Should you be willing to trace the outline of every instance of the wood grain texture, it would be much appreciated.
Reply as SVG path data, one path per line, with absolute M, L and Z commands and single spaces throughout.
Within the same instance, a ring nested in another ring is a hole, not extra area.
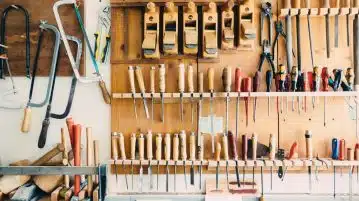
M 22 13 L 13 11 L 8 14 L 6 28 L 6 44 L 10 47 L 8 51 L 10 67 L 14 76 L 25 76 L 25 57 L 26 53 L 25 48 L 25 21 Z M 40 20 L 45 20 L 50 24 L 57 25 L 55 19 L 53 12 L 53 4 L 58 0 L 42 0 L 34 1 L 12 0 L 4 0 L 0 2 L 0 13 L 10 5 L 15 4 L 21 5 L 28 10 L 30 17 L 30 49 L 31 55 L 30 59 L 31 63 L 30 67 L 33 68 L 34 59 L 36 52 L 38 37 Z M 53 32 L 45 32 L 43 45 L 39 59 L 38 76 L 48 76 L 50 70 L 52 58 L 54 39 Z M 60 14 L 62 21 L 65 26 L 65 32 L 69 35 L 75 36 L 83 40 L 82 33 L 77 21 L 75 13 L 72 7 L 68 6 L 60 7 Z M 65 49 L 62 44 L 60 47 L 60 58 L 59 69 L 57 75 L 60 76 L 72 76 L 73 72 L 67 55 L 65 53 Z M 80 72 L 82 76 L 84 73 L 84 61 L 82 57 L 81 61 Z M 70 43 L 74 54 L 76 53 L 76 44 Z M 84 6 L 83 3 L 80 8 L 83 17 L 83 10 Z M 93 36 L 89 33 L 89 37 Z

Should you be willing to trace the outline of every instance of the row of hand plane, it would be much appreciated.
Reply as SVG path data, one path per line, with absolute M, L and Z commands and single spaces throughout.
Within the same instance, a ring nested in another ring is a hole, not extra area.
M 238 6 L 239 20 L 238 18 L 239 30 L 235 32 L 235 22 L 234 1 L 228 0 L 221 8 L 221 30 L 218 31 L 219 15 L 218 17 L 217 6 L 213 1 L 203 6 L 202 19 L 199 15 L 196 4 L 190 0 L 183 8 L 183 25 L 182 33 L 183 39 L 182 50 L 184 55 L 200 55 L 204 58 L 217 58 L 219 46 L 224 50 L 232 49 L 245 50 L 253 50 L 256 36 L 256 29 L 254 25 L 254 1 L 245 1 Z M 160 41 L 160 9 L 153 2 L 149 2 L 146 7 L 146 11 L 144 15 L 144 37 L 142 45 L 143 57 L 149 59 L 156 59 L 160 58 L 160 54 L 167 55 L 179 55 L 179 8 L 172 2 L 166 2 L 162 18 L 162 27 L 161 44 Z M 202 28 L 201 32 L 199 31 L 200 23 Z M 238 37 L 234 36 L 238 32 Z M 220 37 L 220 43 L 217 42 Z M 202 36 L 198 35 L 202 32 Z M 202 48 L 198 47 L 202 44 Z M 160 43 L 162 47 L 160 50 Z

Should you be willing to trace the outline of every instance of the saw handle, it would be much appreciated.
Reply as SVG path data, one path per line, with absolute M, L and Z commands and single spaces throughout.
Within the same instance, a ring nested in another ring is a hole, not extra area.
M 126 155 L 125 148 L 124 137 L 123 133 L 119 133 L 118 136 L 118 144 L 121 156 L 121 160 L 126 160 Z
M 241 92 L 242 77 L 241 74 L 241 68 L 236 68 L 235 73 L 235 92 Z
M 153 158 L 153 154 L 152 149 L 153 151 L 152 144 L 152 138 L 153 134 L 152 136 L 152 131 L 148 131 L 147 138 L 147 158 L 148 160 L 152 160 Z
M 171 157 L 171 135 L 168 133 L 166 133 L 164 139 L 164 156 L 166 161 L 169 161 Z
M 102 80 L 99 81 L 99 86 L 101 90 L 102 95 L 106 104 L 111 104 L 111 97 L 109 92 L 106 87 L 105 82 Z
M 193 76 L 194 70 L 192 65 L 189 65 L 188 68 L 187 76 L 188 88 L 189 93 L 194 93 L 194 80 Z
M 238 158 L 237 147 L 236 145 L 237 141 L 234 135 L 230 130 L 228 133 L 229 148 L 229 152 L 231 156 L 234 160 L 237 160 Z
M 208 77 L 208 87 L 210 92 L 214 92 L 214 68 L 212 67 L 210 68 L 209 68 L 207 73 Z
M 21 132 L 26 133 L 28 133 L 30 129 L 31 115 L 31 109 L 29 106 L 25 108 L 24 111 L 24 116 L 21 128 Z
M 178 134 L 174 134 L 173 141 L 173 159 L 174 161 L 178 161 L 179 157 L 179 138 Z
M 166 82 L 165 77 L 165 73 L 166 71 L 164 63 L 163 65 L 162 63 L 159 67 L 159 88 L 161 93 L 164 93 L 165 91 Z
M 144 135 L 141 133 L 139 136 L 138 142 L 139 150 L 139 160 L 143 160 L 145 159 L 144 154 L 145 156 L 144 151 Z
M 183 93 L 185 89 L 185 67 L 183 63 L 180 63 L 178 69 L 179 76 L 178 79 L 178 88 L 180 93 Z

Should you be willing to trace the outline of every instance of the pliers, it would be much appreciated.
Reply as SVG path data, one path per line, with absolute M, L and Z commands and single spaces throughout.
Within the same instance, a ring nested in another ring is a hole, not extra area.
M 279 37 L 279 36 L 283 36 L 283 38 L 286 44 L 287 42 L 287 35 L 284 31 L 283 29 L 283 25 L 282 21 L 279 21 L 279 20 L 275 22 L 275 28 L 276 32 L 275 39 L 274 41 L 272 50 L 273 54 L 273 60 L 275 57 L 275 53 L 274 55 L 275 51 L 276 45 L 278 43 Z M 295 57 L 294 51 L 292 49 L 293 57 Z
M 261 11 L 261 24 L 260 41 L 260 45 L 262 46 L 264 42 L 263 39 L 263 33 L 264 21 L 267 16 L 269 23 L 268 27 L 269 29 L 268 35 L 269 33 L 268 40 L 270 45 L 271 43 L 271 39 L 273 34 L 272 33 L 272 23 L 273 25 L 272 18 L 272 7 L 271 3 L 267 2 L 263 3 L 262 2 Z
M 273 61 L 273 57 L 271 53 L 271 48 L 270 50 L 271 45 L 269 41 L 268 40 L 264 40 L 263 43 L 263 51 L 261 55 L 260 56 L 260 61 L 258 67 L 258 71 L 261 72 L 263 63 L 266 58 L 269 63 L 273 73 L 275 73 L 276 72 L 275 67 Z

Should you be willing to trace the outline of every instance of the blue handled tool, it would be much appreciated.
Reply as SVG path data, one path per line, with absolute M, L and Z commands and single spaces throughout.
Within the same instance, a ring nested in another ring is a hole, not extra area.
M 333 138 L 332 141 L 332 159 L 334 160 L 338 160 L 339 156 L 339 142 L 337 138 Z M 336 196 L 336 166 L 334 166 L 333 179 L 334 177 L 333 183 L 334 189 L 333 193 L 334 199 Z

